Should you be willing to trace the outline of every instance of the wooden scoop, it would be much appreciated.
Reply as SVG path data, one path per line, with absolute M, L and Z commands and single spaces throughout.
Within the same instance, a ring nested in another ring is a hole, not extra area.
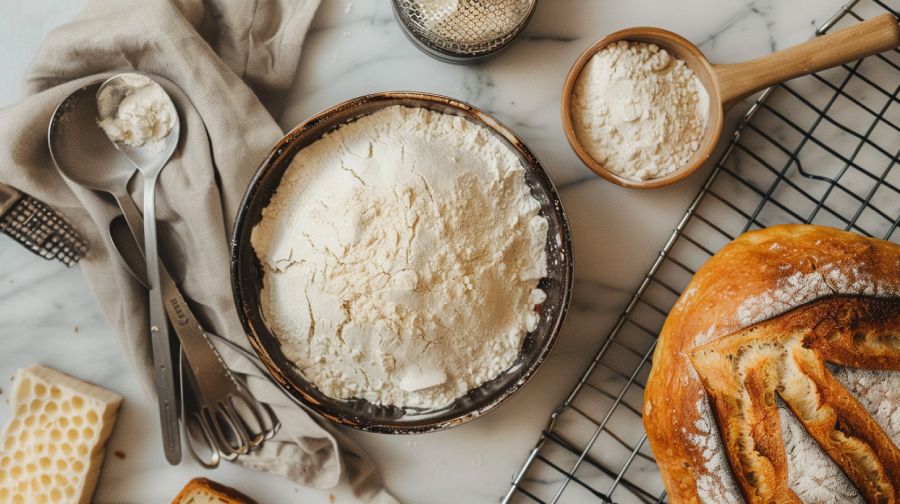
M 711 64 L 697 47 L 679 35 L 662 29 L 649 27 L 633 28 L 616 32 L 598 41 L 581 55 L 568 73 L 562 96 L 562 115 L 563 125 L 568 141 L 579 157 L 592 171 L 619 185 L 634 188 L 656 188 L 677 182 L 696 171 L 712 154 L 722 133 L 725 111 L 743 98 L 774 84 L 889 50 L 900 46 L 900 26 L 892 14 L 884 14 L 842 30 L 815 38 L 807 42 L 747 62 L 718 65 Z M 571 99 L 575 83 L 582 69 L 594 54 L 610 44 L 622 40 L 656 44 L 684 61 L 704 85 L 710 100 L 708 121 L 700 142 L 700 147 L 690 162 L 668 175 L 641 181 L 623 178 L 606 169 L 588 154 L 576 134 L 571 109 Z

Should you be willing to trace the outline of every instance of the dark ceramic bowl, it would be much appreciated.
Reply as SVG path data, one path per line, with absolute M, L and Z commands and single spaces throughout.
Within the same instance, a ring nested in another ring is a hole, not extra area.
M 548 176 L 535 156 L 514 134 L 492 117 L 472 106 L 443 96 L 413 92 L 386 92 L 364 96 L 341 103 L 309 119 L 292 130 L 276 145 L 262 163 L 245 194 L 236 222 L 231 245 L 231 268 L 233 293 L 240 319 L 252 345 L 273 378 L 289 393 L 306 405 L 334 422 L 367 431 L 386 433 L 417 433 L 435 431 L 462 424 L 490 411 L 522 387 L 546 358 L 560 331 L 571 295 L 573 270 L 571 240 L 566 217 L 557 193 Z M 295 156 L 302 155 L 302 149 L 340 126 L 393 104 L 420 108 L 460 116 L 494 131 L 498 138 L 517 154 L 525 169 L 525 177 L 532 194 L 541 204 L 541 213 L 549 222 L 547 245 L 548 275 L 538 283 L 548 296 L 540 308 L 541 317 L 536 329 L 527 335 L 514 365 L 500 376 L 469 392 L 449 406 L 438 409 L 403 408 L 379 406 L 364 400 L 341 400 L 328 397 L 317 390 L 283 354 L 278 340 L 270 331 L 261 312 L 259 297 L 264 273 L 251 245 L 250 238 L 253 227 L 260 221 L 263 208 L 267 206 L 285 171 Z

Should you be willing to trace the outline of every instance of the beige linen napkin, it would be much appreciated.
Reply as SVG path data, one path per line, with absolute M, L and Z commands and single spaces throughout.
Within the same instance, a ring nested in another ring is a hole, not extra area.
M 75 89 L 114 73 L 134 69 L 164 77 L 181 116 L 183 136 L 178 150 L 162 174 L 157 198 L 161 256 L 208 329 L 246 347 L 246 341 L 231 299 L 227 242 L 242 194 L 261 159 L 283 134 L 271 114 L 295 77 L 303 39 L 320 0 L 90 0 L 79 17 L 49 34 L 26 79 L 26 99 L 0 110 L 0 181 L 53 205 L 71 219 L 92 247 L 81 264 L 99 304 L 116 330 L 143 385 L 151 390 L 151 359 L 147 323 L 146 293 L 119 265 L 106 234 L 109 221 L 120 212 L 112 200 L 69 183 L 54 169 L 48 152 L 46 134 L 49 119 L 57 104 Z M 300 484 L 324 488 L 335 486 L 344 473 L 362 500 L 383 504 L 397 502 L 383 488 L 371 459 L 338 431 L 301 411 L 234 350 L 221 349 L 229 366 L 243 374 L 259 399 L 272 405 L 284 428 L 259 451 L 239 459 L 242 465 L 284 476 Z

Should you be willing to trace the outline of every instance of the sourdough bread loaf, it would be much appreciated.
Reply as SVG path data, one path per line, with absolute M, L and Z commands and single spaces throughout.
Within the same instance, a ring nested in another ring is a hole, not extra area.
M 829 228 L 807 225 L 785 225 L 746 233 L 727 246 L 700 268 L 669 314 L 656 349 L 644 401 L 644 423 L 672 503 L 783 502 L 897 502 L 900 497 L 900 301 L 900 245 Z

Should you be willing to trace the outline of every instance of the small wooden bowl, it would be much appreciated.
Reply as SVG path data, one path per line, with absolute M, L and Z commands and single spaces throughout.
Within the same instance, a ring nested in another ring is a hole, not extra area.
M 700 50 L 689 41 L 674 33 L 662 29 L 650 27 L 639 27 L 618 31 L 600 40 L 583 52 L 568 73 L 564 86 L 562 97 L 562 123 L 568 141 L 580 159 L 594 172 L 610 181 L 622 186 L 632 188 L 656 188 L 677 182 L 688 176 L 707 160 L 715 148 L 716 142 L 722 130 L 724 112 L 721 106 L 716 106 L 712 92 L 708 93 L 710 97 L 709 115 L 699 148 L 690 162 L 685 166 L 665 176 L 639 181 L 620 176 L 607 169 L 590 155 L 578 137 L 572 112 L 572 96 L 576 82 L 584 67 L 596 53 L 613 43 L 621 41 L 641 42 L 655 44 L 669 52 L 674 57 L 684 60 L 688 67 L 695 73 L 707 90 L 713 90 L 716 86 L 713 68 Z
M 562 94 L 562 123 L 568 141 L 579 158 L 594 172 L 612 182 L 625 187 L 646 189 L 666 186 L 684 179 L 702 166 L 715 150 L 722 132 L 725 112 L 742 99 L 771 85 L 895 48 L 900 46 L 900 26 L 892 14 L 884 14 L 853 26 L 747 62 L 719 65 L 712 64 L 698 48 L 683 37 L 666 30 L 650 27 L 632 28 L 616 32 L 595 43 L 578 58 L 567 75 Z M 700 141 L 700 147 L 688 163 L 665 176 L 644 180 L 627 179 L 608 170 L 588 153 L 578 137 L 571 111 L 573 89 L 583 68 L 595 54 L 610 44 L 623 40 L 656 44 L 687 64 L 704 86 L 709 97 L 708 120 Z

